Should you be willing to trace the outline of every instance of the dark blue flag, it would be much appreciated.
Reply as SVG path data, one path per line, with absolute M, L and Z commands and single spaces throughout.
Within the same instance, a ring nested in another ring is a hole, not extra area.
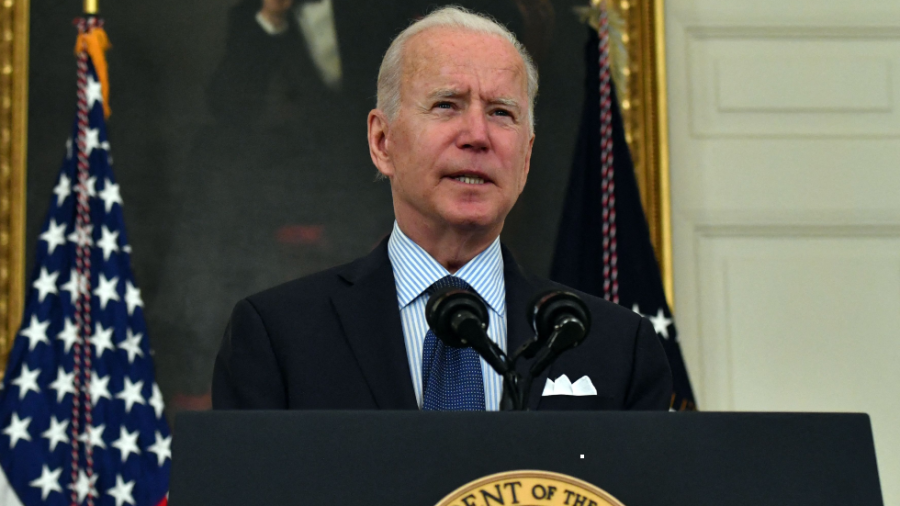
M 604 54 L 597 31 L 592 29 L 586 48 L 586 88 L 582 119 L 554 256 L 550 278 L 579 290 L 611 300 L 647 317 L 652 323 L 666 352 L 673 373 L 674 389 L 672 408 L 678 410 L 697 409 L 680 349 L 672 316 L 666 300 L 658 264 L 653 250 L 619 110 L 612 81 L 609 77 L 608 52 Z
M 0 503 L 7 505 L 63 505 L 156 506 L 166 502 L 170 464 L 170 435 L 160 391 L 155 379 L 141 296 L 131 269 L 131 252 L 123 222 L 122 199 L 112 169 L 104 112 L 105 61 L 100 61 L 106 41 L 98 18 L 79 19 L 78 112 L 36 250 L 36 260 L 21 326 L 12 349 L 0 393 Z

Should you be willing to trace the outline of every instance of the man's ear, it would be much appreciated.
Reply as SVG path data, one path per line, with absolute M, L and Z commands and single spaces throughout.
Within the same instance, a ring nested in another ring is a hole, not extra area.
M 390 157 L 388 140 L 389 126 L 386 115 L 380 109 L 372 109 L 369 114 L 367 119 L 368 133 L 368 141 L 370 153 L 373 163 L 381 174 L 389 178 L 393 176 L 393 165 Z

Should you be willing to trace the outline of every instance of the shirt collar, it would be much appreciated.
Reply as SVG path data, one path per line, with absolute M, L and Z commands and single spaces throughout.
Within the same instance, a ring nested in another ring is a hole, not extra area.
M 392 264 L 398 298 L 399 308 L 404 308 L 424 293 L 427 288 L 440 279 L 450 274 L 446 269 L 417 244 L 404 234 L 395 221 L 393 230 L 388 243 L 388 255 Z M 504 267 L 499 237 L 493 243 L 453 274 L 467 282 L 482 299 L 499 315 L 503 315 L 505 311 L 505 288 L 503 271 Z

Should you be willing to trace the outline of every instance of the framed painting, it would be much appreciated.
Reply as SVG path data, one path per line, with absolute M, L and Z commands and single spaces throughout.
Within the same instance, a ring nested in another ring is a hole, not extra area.
M 122 195 L 135 275 L 141 288 L 159 383 L 171 411 L 208 408 L 212 366 L 231 308 L 241 298 L 275 284 L 352 260 L 366 253 L 390 232 L 393 216 L 388 182 L 376 181 L 366 142 L 366 113 L 373 107 L 379 62 L 392 37 L 411 21 L 435 7 L 431 0 L 387 0 L 369 6 L 347 0 L 160 0 L 156 2 L 101 2 L 100 11 L 113 46 L 109 53 L 111 153 Z M 73 0 L 6 0 L 0 9 L 3 37 L 0 41 L 0 286 L 0 364 L 18 329 L 34 250 L 65 148 L 75 101 L 72 19 L 81 13 Z M 537 134 L 528 185 L 506 223 L 503 239 L 526 269 L 543 276 L 549 268 L 574 148 L 583 95 L 583 47 L 590 30 L 575 11 L 585 0 L 470 0 L 456 3 L 493 16 L 514 31 L 534 56 L 542 77 L 536 111 Z M 671 294 L 665 131 L 661 0 L 613 0 L 623 58 L 617 59 L 625 121 L 654 241 Z

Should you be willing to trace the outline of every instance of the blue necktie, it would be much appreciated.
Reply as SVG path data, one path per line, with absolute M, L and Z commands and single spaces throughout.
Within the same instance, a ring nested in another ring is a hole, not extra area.
M 470 347 L 460 349 L 447 346 L 429 329 L 426 335 L 423 350 L 423 410 L 464 411 L 485 411 L 484 386 L 480 358 L 476 351 Z M 471 290 L 470 286 L 462 279 L 452 276 L 445 276 L 426 289 L 429 296 L 440 288 L 453 287 Z

